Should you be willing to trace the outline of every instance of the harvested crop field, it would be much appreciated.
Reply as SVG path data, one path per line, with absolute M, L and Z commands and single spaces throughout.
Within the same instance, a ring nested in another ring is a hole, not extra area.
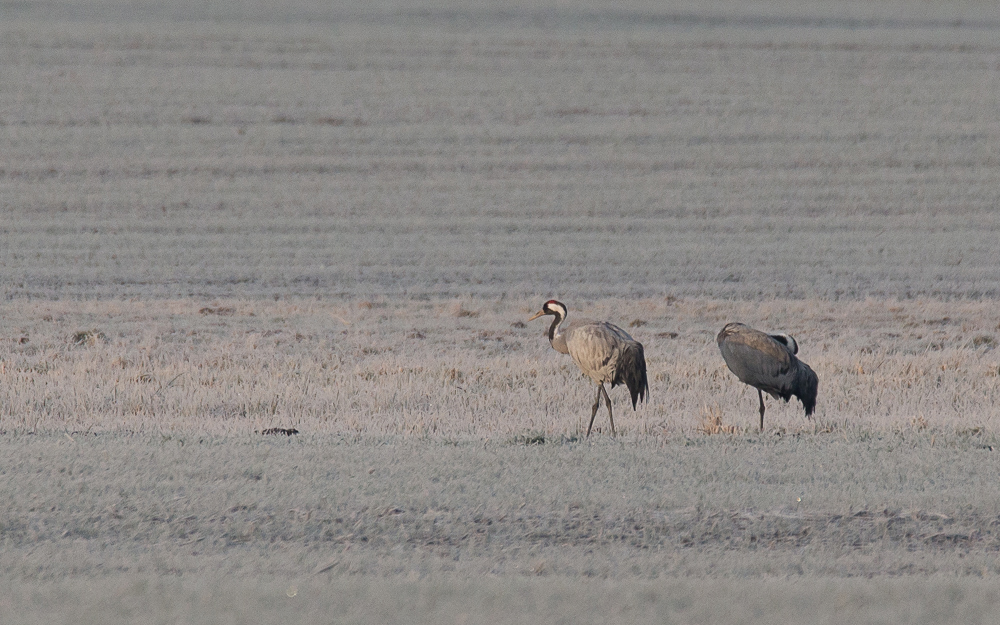
M 6 622 L 839 622 L 988 623 L 999 614 L 1000 472 L 1000 11 L 991 3 L 830 2 L 588 3 L 370 2 L 342 8 L 318 2 L 109 4 L 84 2 L 0 2 L 0 543 L 0 620 Z M 616 438 L 599 412 L 592 437 L 584 438 L 593 393 L 571 360 L 548 346 L 545 321 L 526 321 L 551 296 L 568 303 L 570 314 L 612 320 L 645 345 L 651 396 L 634 412 L 614 389 Z M 807 421 L 800 404 L 769 401 L 764 432 L 757 431 L 757 393 L 730 374 L 714 342 L 720 327 L 731 320 L 793 335 L 820 380 L 818 411 Z

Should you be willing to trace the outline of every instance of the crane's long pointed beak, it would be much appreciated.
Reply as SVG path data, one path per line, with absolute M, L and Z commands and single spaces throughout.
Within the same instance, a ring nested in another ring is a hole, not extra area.
M 545 310 L 543 309 L 536 313 L 535 315 L 528 319 L 528 321 L 531 321 L 547 314 Z

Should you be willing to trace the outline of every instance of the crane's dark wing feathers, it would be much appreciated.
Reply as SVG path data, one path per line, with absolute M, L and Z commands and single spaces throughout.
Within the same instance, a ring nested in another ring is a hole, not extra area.
M 800 360 L 797 360 L 797 370 L 796 381 L 793 392 L 801 401 L 805 410 L 806 417 L 812 415 L 815 408 L 818 389 L 818 376 L 809 366 Z
M 807 417 L 814 412 L 818 388 L 818 377 L 812 369 L 793 354 L 797 351 L 797 343 L 786 335 L 768 335 L 741 324 L 728 324 L 718 336 L 719 348 L 728 367 L 742 382 L 759 389 L 777 398 L 787 401 L 793 396 L 799 397 Z
M 612 388 L 619 384 L 625 384 L 630 393 L 634 411 L 639 399 L 645 401 L 648 390 L 648 385 L 643 346 L 639 342 L 632 340 L 627 343 L 620 356 L 613 380 L 611 384 Z

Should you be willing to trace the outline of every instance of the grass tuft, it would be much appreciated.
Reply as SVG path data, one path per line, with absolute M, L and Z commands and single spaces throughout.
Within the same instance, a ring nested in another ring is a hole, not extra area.
M 982 348 L 991 349 L 996 348 L 998 344 L 997 340 L 993 335 L 979 335 L 973 338 L 970 344 L 972 348 Z
M 287 428 L 271 427 L 258 432 L 262 435 L 283 435 L 290 436 L 294 435 L 299 434 L 298 430 L 294 428 Z
M 724 425 L 722 419 L 722 412 L 718 405 L 716 404 L 711 406 L 707 406 L 703 409 L 701 422 L 698 427 L 698 431 L 706 435 L 728 434 L 730 435 L 738 432 L 738 428 L 733 425 Z
M 545 445 L 547 441 L 545 434 L 528 434 L 526 435 L 521 435 L 514 437 L 513 442 L 514 444 L 527 446 L 538 445 Z
M 96 329 L 79 331 L 72 335 L 71 341 L 74 345 L 91 347 L 101 343 L 107 342 L 107 336 L 102 332 Z

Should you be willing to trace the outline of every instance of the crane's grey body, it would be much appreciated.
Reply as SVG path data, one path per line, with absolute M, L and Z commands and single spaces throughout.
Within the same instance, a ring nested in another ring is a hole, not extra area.
M 814 411 L 818 386 L 818 377 L 810 367 L 797 358 L 798 346 L 794 338 L 785 334 L 770 335 L 751 328 L 741 323 L 728 323 L 717 336 L 717 343 L 728 368 L 744 383 L 757 388 L 760 404 L 760 428 L 763 429 L 764 408 L 763 391 L 777 399 L 789 400 L 793 395 L 799 398 L 804 407 L 806 416 L 810 416 Z
M 555 300 L 549 300 L 531 320 L 546 315 L 554 315 L 555 319 L 549 328 L 548 337 L 553 348 L 560 353 L 569 354 L 582 372 L 597 385 L 597 395 L 587 433 L 588 438 L 603 395 L 607 405 L 612 434 L 615 434 L 611 401 L 603 384 L 610 383 L 612 387 L 623 383 L 629 388 L 634 410 L 639 399 L 645 400 L 648 389 L 643 347 L 621 328 L 607 322 L 579 319 L 566 323 L 567 311 L 566 306 Z

